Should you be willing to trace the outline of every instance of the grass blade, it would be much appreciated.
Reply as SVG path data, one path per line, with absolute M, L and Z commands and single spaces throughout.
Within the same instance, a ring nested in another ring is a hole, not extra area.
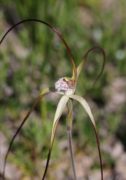
M 23 126 L 33 110 L 43 97 L 44 96 L 49 93 L 49 89 L 47 89 L 49 88 L 45 89 L 42 91 L 41 91 L 40 95 L 36 98 L 34 103 L 31 108 L 28 112 L 24 118 L 16 131 L 11 140 L 6 154 L 5 157 L 3 169 L 3 180 L 5 179 L 5 171 L 7 159 L 10 151 L 12 147 L 13 143 L 17 136 L 20 132 Z
M 95 134 L 97 146 L 99 155 L 99 159 L 101 172 L 101 180 L 103 180 L 103 172 L 102 159 L 100 147 L 100 143 L 98 133 L 96 127 L 96 126 L 93 115 L 91 111 L 90 107 L 86 101 L 85 99 L 80 96 L 76 95 L 69 95 L 69 97 L 79 102 L 87 113 L 90 118 L 91 122 L 91 123 L 93 126 L 93 127 Z

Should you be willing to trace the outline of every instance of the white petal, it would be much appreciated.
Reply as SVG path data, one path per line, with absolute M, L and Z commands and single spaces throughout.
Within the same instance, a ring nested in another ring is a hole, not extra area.
M 96 126 L 95 121 L 92 113 L 90 107 L 84 98 L 80 96 L 76 95 L 69 95 L 69 97 L 79 102 L 85 110 L 90 118 L 90 119 L 93 124 L 95 128 Z
M 62 96 L 57 106 L 57 107 L 54 118 L 52 130 L 51 139 L 51 144 L 53 141 L 54 137 L 56 128 L 58 121 L 60 118 L 62 114 L 69 99 L 69 97 L 65 95 L 63 96 Z

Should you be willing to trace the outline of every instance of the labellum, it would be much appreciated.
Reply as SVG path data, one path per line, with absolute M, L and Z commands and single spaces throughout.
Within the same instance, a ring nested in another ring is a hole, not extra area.
M 74 94 L 75 88 L 75 81 L 69 78 L 64 77 L 60 78 L 57 82 L 56 80 L 55 86 L 55 89 L 59 92 L 64 92 L 66 94 Z

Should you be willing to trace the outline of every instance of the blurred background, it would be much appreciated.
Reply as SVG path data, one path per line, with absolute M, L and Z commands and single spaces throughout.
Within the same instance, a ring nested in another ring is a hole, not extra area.
M 78 65 L 86 51 L 93 46 L 99 46 L 104 48 L 107 57 L 105 69 L 103 74 L 95 86 L 92 87 L 93 81 L 99 72 L 102 65 L 102 56 L 97 53 L 92 53 L 89 57 L 88 62 L 83 72 L 80 77 L 78 84 L 77 94 L 82 95 L 89 103 L 94 114 L 100 137 L 104 171 L 104 180 L 126 180 L 126 83 L 126 12 L 126 0 L 77 0 L 69 0 L 65 1 L 55 0 L 31 0 L 23 1 L 0 0 L 0 38 L 5 33 L 7 29 L 15 23 L 23 19 L 30 18 L 37 18 L 48 22 L 58 28 L 69 45 Z M 32 105 L 39 92 L 43 87 L 52 86 L 61 76 L 71 76 L 71 66 L 69 62 L 69 58 L 63 45 L 56 35 L 43 25 L 35 23 L 25 23 L 12 31 L 6 38 L 0 48 L 0 172 L 1 172 L 4 156 L 13 135 L 23 118 Z M 19 136 L 17 137 L 7 161 L 6 178 L 12 180 L 20 180 L 40 179 L 44 169 L 48 150 L 53 116 L 59 99 L 53 95 L 49 95 L 36 108 L 25 124 Z M 100 180 L 100 169 L 97 148 L 92 127 L 86 114 L 78 104 L 74 103 L 73 145 L 78 180 Z M 66 126 L 66 113 L 64 112 L 59 124 L 53 150 L 49 169 L 47 175 L 48 180 L 58 179 L 59 180 L 72 179 L 72 172 L 67 139 Z

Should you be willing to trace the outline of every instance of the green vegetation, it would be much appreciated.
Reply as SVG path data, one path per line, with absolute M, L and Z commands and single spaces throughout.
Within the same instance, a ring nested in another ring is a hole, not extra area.
M 102 144 L 106 136 L 102 131 L 106 131 L 108 136 L 115 135 L 119 124 L 125 113 L 125 103 L 119 104 L 122 110 L 117 106 L 113 109 L 108 109 L 111 98 L 109 98 L 114 95 L 113 88 L 110 92 L 108 87 L 111 86 L 116 78 L 123 78 L 126 74 L 126 53 L 125 49 L 126 33 L 126 15 L 125 11 L 126 5 L 126 0 L 120 0 L 120 3 L 116 2 L 109 6 L 104 1 L 105 9 L 101 2 L 97 0 L 84 1 L 79 0 L 78 2 L 74 0 L 61 1 L 55 0 L 32 0 L 22 1 L 0 0 L 1 7 L 0 16 L 0 37 L 13 24 L 20 20 L 28 18 L 37 18 L 48 22 L 59 29 L 62 33 L 65 39 L 70 46 L 77 65 L 80 63 L 85 52 L 90 48 L 94 46 L 100 46 L 105 50 L 107 57 L 106 67 L 102 76 L 93 88 L 92 86 L 93 82 L 100 70 L 102 63 L 100 53 L 92 53 L 88 58 L 88 62 L 78 82 L 78 93 L 84 96 L 89 102 L 93 108 L 92 108 L 100 134 Z M 49 30 L 41 24 L 27 23 L 16 28 L 5 40 L 0 48 L 0 131 L 6 136 L 8 143 L 22 119 L 30 108 L 36 96 L 43 87 L 49 86 L 53 86 L 56 81 L 61 77 L 71 75 L 71 66 L 65 49 L 60 40 Z M 17 165 L 24 175 L 35 176 L 42 174 L 41 169 L 36 168 L 41 161 L 46 158 L 49 145 L 52 123 L 54 113 L 58 99 L 51 95 L 37 106 L 22 130 L 19 136 L 15 142 L 10 156 L 9 161 Z M 83 118 L 83 113 L 81 108 L 76 108 L 76 103 L 74 106 L 74 116 L 73 135 L 75 146 L 75 151 L 91 152 L 93 146 L 93 152 L 95 147 L 94 136 L 89 123 L 87 117 Z M 58 132 L 57 131 L 58 139 L 54 146 L 52 159 L 56 160 L 64 156 L 62 148 L 58 144 L 59 141 L 64 142 L 66 138 L 65 133 L 65 119 L 63 115 L 61 119 Z M 114 160 L 110 157 L 108 159 L 109 165 Z M 52 162 L 50 170 L 55 170 Z M 106 95 L 108 90 L 110 93 L 110 96 Z M 99 163 L 93 164 L 94 168 Z M 51 103 L 49 100 L 51 97 Z M 61 150 L 59 155 L 59 149 Z

